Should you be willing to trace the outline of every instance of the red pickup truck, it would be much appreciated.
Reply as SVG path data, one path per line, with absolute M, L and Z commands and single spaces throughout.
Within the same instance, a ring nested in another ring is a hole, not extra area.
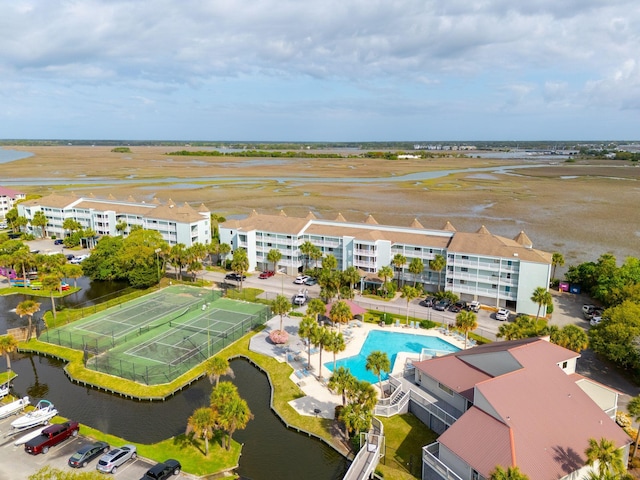
M 73 421 L 69 421 L 62 424 L 51 425 L 43 430 L 41 434 L 25 443 L 25 451 L 33 455 L 36 455 L 40 453 L 46 454 L 50 447 L 57 445 L 68 438 L 77 436 L 79 431 L 79 426 L 78 422 Z

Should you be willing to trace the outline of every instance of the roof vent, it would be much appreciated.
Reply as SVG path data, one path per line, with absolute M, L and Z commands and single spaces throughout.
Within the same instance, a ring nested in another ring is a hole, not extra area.
M 518 252 L 514 253 L 513 254 L 514 257 L 518 257 L 520 255 L 517 253 Z

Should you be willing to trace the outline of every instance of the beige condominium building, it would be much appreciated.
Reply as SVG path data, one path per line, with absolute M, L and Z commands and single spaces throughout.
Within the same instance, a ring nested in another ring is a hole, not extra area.
M 459 232 L 448 222 L 440 229 L 424 228 L 416 218 L 410 226 L 405 227 L 379 224 L 371 215 L 363 222 L 349 222 L 340 214 L 333 220 L 318 219 L 312 212 L 305 217 L 291 217 L 282 212 L 275 215 L 259 214 L 254 210 L 246 219 L 229 220 L 220 225 L 220 242 L 229 244 L 232 249 L 246 248 L 249 260 L 249 271 L 271 269 L 267 256 L 270 250 L 276 249 L 283 255 L 277 267 L 291 276 L 314 264 L 300 252 L 300 246 L 307 241 L 319 248 L 324 255 L 335 255 L 340 270 L 353 266 L 361 271 L 362 285 L 380 283 L 377 273 L 381 267 L 391 265 L 400 278 L 409 282 L 417 281 L 427 290 L 435 291 L 440 288 L 455 292 L 464 300 L 478 300 L 488 305 L 508 308 L 515 311 L 535 315 L 539 306 L 530 300 L 535 288 L 549 286 L 551 270 L 551 254 L 533 248 L 533 244 L 524 232 L 518 232 L 513 239 L 491 234 L 483 225 L 477 232 Z M 415 277 L 407 268 L 414 258 L 420 258 L 426 268 Z M 438 255 L 446 258 L 446 266 L 440 271 L 433 271 L 428 264 Z M 406 263 L 398 270 L 391 262 L 397 253 L 406 257 Z
M 139 202 L 132 198 L 122 201 L 113 198 L 105 199 L 59 195 L 54 194 L 18 204 L 18 213 L 31 221 L 38 210 L 43 212 L 48 221 L 46 228 L 47 237 L 56 236 L 61 239 L 70 233 L 63 228 L 64 221 L 70 218 L 79 222 L 83 229 L 92 229 L 98 237 L 107 235 L 112 236 L 127 235 L 133 227 L 138 226 L 148 230 L 158 231 L 171 246 L 181 243 L 188 247 L 196 243 L 208 244 L 211 239 L 210 211 L 203 205 L 196 209 L 187 204 L 177 205 L 170 200 L 164 204 L 156 199 L 148 203 Z

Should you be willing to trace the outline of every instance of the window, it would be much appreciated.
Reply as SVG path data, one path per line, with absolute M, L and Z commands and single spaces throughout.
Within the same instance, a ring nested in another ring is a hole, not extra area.
M 566 369 L 568 366 L 568 362 L 566 361 L 565 360 L 562 364 L 562 369 Z
M 461 267 L 461 271 L 464 272 L 468 272 L 468 268 L 466 267 Z
M 455 395 L 454 394 L 453 390 L 441 383 L 438 383 L 438 388 L 451 396 Z
M 462 285 L 466 284 L 466 280 L 460 280 L 460 284 Z
M 470 257 L 466 255 L 462 255 L 461 259 L 462 258 L 464 260 L 468 260 L 469 258 Z
M 492 284 L 492 289 L 497 289 L 497 284 Z

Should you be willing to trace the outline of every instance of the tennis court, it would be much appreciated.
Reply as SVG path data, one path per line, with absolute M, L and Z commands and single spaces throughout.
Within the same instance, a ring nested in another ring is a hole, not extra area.
M 41 340 L 84 350 L 88 368 L 144 383 L 150 385 L 170 382 L 241 337 L 256 326 L 264 324 L 272 315 L 268 306 L 220 298 L 222 293 L 193 287 L 171 287 L 132 301 L 64 327 L 42 334 Z

